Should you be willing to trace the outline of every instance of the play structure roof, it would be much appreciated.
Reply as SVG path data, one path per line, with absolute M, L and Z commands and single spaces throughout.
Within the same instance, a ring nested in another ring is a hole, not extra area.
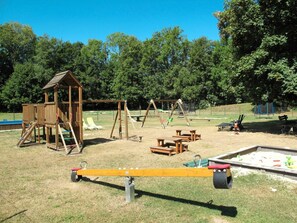
M 47 90 L 47 89 L 55 87 L 58 85 L 67 86 L 71 86 L 82 87 L 82 86 L 78 80 L 74 77 L 71 71 L 63 71 L 65 72 L 57 73 L 43 88 L 43 90 Z

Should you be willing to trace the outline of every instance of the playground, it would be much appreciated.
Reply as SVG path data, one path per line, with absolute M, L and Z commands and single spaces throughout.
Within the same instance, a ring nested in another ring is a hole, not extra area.
M 66 155 L 64 151 L 48 150 L 45 144 L 38 144 L 34 146 L 16 147 L 22 130 L 4 131 L 0 133 L 1 145 L 0 167 L 1 171 L 0 198 L 1 202 L 0 217 L 1 222 L 157 222 L 278 222 L 282 221 L 291 222 L 296 222 L 297 185 L 296 181 L 266 173 L 232 169 L 234 180 L 232 190 L 218 190 L 213 187 L 212 178 L 135 177 L 136 191 L 135 201 L 127 203 L 124 196 L 125 192 L 123 177 L 115 177 L 103 176 L 88 177 L 78 183 L 70 182 L 70 169 L 79 166 L 80 161 L 87 161 L 89 169 L 150 168 L 183 168 L 185 163 L 193 160 L 194 155 L 198 154 L 203 158 L 213 157 L 253 145 L 268 145 L 282 147 L 296 148 L 297 142 L 296 135 L 280 133 L 281 123 L 277 116 L 270 119 L 257 119 L 247 114 L 242 125 L 246 128 L 237 135 L 232 131 L 218 131 L 216 125 L 228 121 L 231 117 L 209 120 L 192 120 L 189 127 L 184 119 L 174 115 L 172 121 L 165 129 L 160 123 L 158 116 L 149 116 L 146 120 L 145 125 L 141 127 L 142 122 L 129 123 L 129 138 L 110 137 L 110 132 L 113 126 L 116 115 L 114 111 L 83 112 L 83 118 L 92 117 L 96 125 L 100 125 L 103 129 L 84 130 L 83 134 L 84 142 L 82 153 Z M 160 137 L 171 137 L 176 134 L 177 129 L 188 130 L 195 129 L 201 136 L 201 140 L 188 142 L 188 151 L 172 155 L 152 153 L 149 148 L 157 143 L 156 139 Z M 140 111 L 130 111 L 132 116 Z M 142 136 L 141 143 L 138 136 Z

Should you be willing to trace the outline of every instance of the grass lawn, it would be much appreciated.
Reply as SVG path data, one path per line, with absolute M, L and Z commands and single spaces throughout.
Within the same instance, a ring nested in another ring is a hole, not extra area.
M 139 177 L 135 178 L 136 190 L 136 200 L 131 203 L 125 203 L 124 181 L 123 177 L 90 177 L 89 180 L 76 183 L 70 182 L 70 169 L 77 166 L 83 160 L 88 162 L 88 168 L 155 168 L 182 167 L 184 162 L 191 161 L 194 154 L 200 154 L 203 158 L 210 157 L 236 150 L 243 147 L 253 145 L 266 145 L 296 148 L 297 142 L 296 135 L 280 135 L 280 122 L 276 116 L 263 119 L 248 114 L 243 123 L 246 130 L 237 135 L 227 131 L 218 132 L 216 125 L 222 122 L 226 122 L 238 118 L 237 114 L 210 120 L 193 120 L 190 127 L 185 126 L 185 120 L 175 116 L 173 122 L 164 129 L 160 125 L 158 119 L 154 117 L 148 117 L 144 127 L 140 128 L 140 123 L 135 123 L 135 129 L 129 123 L 129 136 L 142 135 L 144 141 L 140 143 L 132 140 L 110 140 L 109 136 L 115 114 L 111 112 L 85 112 L 84 117 L 92 116 L 96 124 L 104 126 L 104 130 L 84 131 L 85 147 L 82 154 L 66 156 L 63 152 L 59 152 L 48 149 L 44 144 L 20 148 L 15 147 L 21 134 L 19 130 L 0 132 L 0 175 L 1 179 L 0 190 L 0 222 L 145 222 L 212 222 L 216 223 L 221 222 L 297 222 L 297 182 L 286 180 L 264 173 L 252 172 L 246 175 L 234 170 L 233 174 L 234 178 L 233 188 L 229 190 L 217 190 L 212 187 L 212 178 L 191 178 Z M 177 128 L 193 128 L 202 134 L 202 140 L 189 143 L 189 151 L 171 157 L 164 155 L 150 153 L 149 146 L 156 144 L 156 136 L 172 136 Z M 201 118 L 209 117 L 200 115 Z

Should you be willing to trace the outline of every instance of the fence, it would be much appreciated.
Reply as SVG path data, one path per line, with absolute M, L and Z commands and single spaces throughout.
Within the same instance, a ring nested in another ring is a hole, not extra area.
M 266 117 L 269 116 L 277 116 L 281 114 L 286 114 L 290 117 L 297 117 L 297 108 L 293 107 L 289 108 L 290 107 L 278 106 L 272 105 L 272 104 L 260 106 L 258 105 L 255 106 L 251 104 L 246 103 L 244 104 L 238 104 L 228 105 L 222 106 L 210 107 L 206 109 L 198 109 L 194 112 L 190 112 L 189 114 L 191 115 L 204 116 L 216 116 L 220 117 L 244 114 L 250 116 Z

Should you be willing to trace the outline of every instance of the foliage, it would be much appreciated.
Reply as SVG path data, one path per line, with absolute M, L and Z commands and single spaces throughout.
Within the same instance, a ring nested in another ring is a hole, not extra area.
M 124 99 L 130 101 L 132 104 L 137 102 L 141 99 L 142 95 L 142 80 L 140 72 L 139 72 L 142 55 L 142 43 L 134 37 L 125 35 L 121 33 L 116 33 L 108 36 L 108 45 L 111 49 L 111 59 L 114 59 L 110 63 L 112 64 L 114 76 L 112 83 L 113 97 L 119 99 Z
M 34 54 L 35 45 L 36 37 L 31 28 L 32 27 L 22 25 L 18 23 L 8 23 L 0 26 L 0 90 L 1 88 L 12 73 L 13 73 L 14 67 L 17 63 L 23 63 L 31 59 Z
M 271 101 L 285 101 L 289 104 L 296 104 L 297 84 L 296 80 L 297 65 L 297 16 L 295 0 L 280 1 L 270 0 L 225 0 L 225 7 L 223 12 L 218 12 L 214 14 L 218 20 L 221 37 L 221 41 L 211 41 L 204 37 L 189 41 L 180 27 L 165 28 L 154 33 L 151 38 L 141 41 L 135 37 L 121 33 L 115 33 L 108 36 L 106 42 L 94 39 L 89 40 L 87 44 L 65 42 L 45 35 L 37 38 L 30 27 L 16 23 L 7 23 L 0 26 L 0 110 L 7 110 L 20 109 L 21 103 L 38 102 L 43 101 L 42 88 L 56 73 L 70 69 L 84 86 L 83 99 L 123 99 L 128 100 L 130 108 L 146 107 L 148 99 L 176 99 L 180 98 L 188 102 L 195 103 L 197 107 L 202 108 L 210 106 L 253 101 L 255 103 Z
M 234 51 L 233 56 L 236 62 L 234 68 L 235 76 L 234 81 L 241 82 L 251 98 L 256 102 L 262 102 L 278 100 L 286 100 L 296 104 L 296 90 L 296 82 L 291 82 L 296 77 L 296 66 L 294 65 L 297 57 L 297 37 L 297 14 L 295 9 L 297 5 L 296 0 L 280 1 L 266 1 L 262 0 L 258 1 L 250 0 L 231 0 L 225 2 L 225 11 L 215 15 L 218 17 L 221 34 L 224 40 L 231 39 L 232 47 Z
M 27 62 L 23 64 L 16 64 L 14 71 L 8 80 L 2 91 L 1 98 L 4 105 L 6 105 L 9 110 L 14 111 L 20 111 L 22 103 L 36 103 L 41 102 L 40 97 L 42 79 L 42 77 L 35 75 L 35 68 L 33 64 L 29 62 Z
M 75 59 L 75 63 L 74 72 L 78 77 L 84 87 L 85 94 L 85 98 L 89 100 L 93 99 L 104 98 L 105 92 L 109 92 L 108 83 L 104 77 L 104 71 L 106 67 L 106 62 L 107 56 L 106 47 L 102 41 L 94 40 L 89 40 L 87 45 L 83 46 L 80 50 Z

